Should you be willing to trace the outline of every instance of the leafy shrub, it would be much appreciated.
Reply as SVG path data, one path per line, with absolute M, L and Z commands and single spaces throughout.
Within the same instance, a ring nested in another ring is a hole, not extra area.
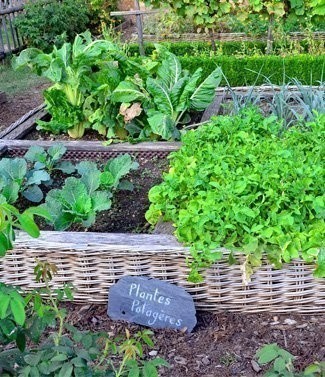
M 202 55 L 211 56 L 215 55 L 238 56 L 257 56 L 264 55 L 266 50 L 266 42 L 262 41 L 216 41 L 216 53 L 212 52 L 211 42 L 201 41 L 193 41 L 191 42 L 162 42 L 161 45 L 167 48 L 171 52 L 178 56 L 198 56 Z M 285 43 L 275 41 L 273 46 L 274 56 L 279 54 L 285 56 L 295 54 L 298 48 L 303 53 L 308 53 L 311 47 L 309 41 L 296 41 L 294 45 L 291 40 L 286 40 Z M 137 44 L 130 44 L 128 47 L 128 51 L 131 56 L 137 56 L 139 48 Z M 155 43 L 146 42 L 145 45 L 145 51 L 148 56 L 153 53 L 155 49 Z M 316 50 L 320 54 L 324 52 L 324 42 L 320 40 L 314 40 Z
M 53 44 L 60 46 L 65 41 L 69 41 L 73 40 L 76 34 L 86 30 L 89 19 L 89 11 L 87 7 L 87 3 L 83 0 L 65 0 L 61 1 L 53 0 L 35 0 L 37 1 L 26 2 L 23 13 L 17 16 L 15 23 L 21 35 L 26 42 L 28 46 L 38 48 L 47 51 L 51 49 Z
M 317 263 L 316 276 L 325 277 L 324 251 L 318 251 L 324 244 L 324 198 L 323 194 L 324 176 L 321 157 L 324 152 L 324 115 L 319 117 L 315 122 L 305 124 L 304 130 L 294 127 L 284 133 L 282 125 L 275 117 L 264 118 L 254 109 L 246 109 L 243 113 L 235 117 L 215 117 L 209 124 L 186 133 L 182 138 L 183 145 L 180 150 L 172 154 L 169 173 L 165 174 L 163 183 L 152 188 L 149 193 L 149 198 L 152 203 L 146 215 L 147 220 L 154 225 L 161 218 L 175 224 L 178 239 L 191 247 L 193 257 L 191 279 L 200 280 L 198 269 L 222 257 L 222 253 L 216 249 L 223 247 L 244 253 L 243 278 L 247 284 L 254 267 L 260 265 L 264 254 L 277 269 L 284 263 L 299 257 L 310 263 Z

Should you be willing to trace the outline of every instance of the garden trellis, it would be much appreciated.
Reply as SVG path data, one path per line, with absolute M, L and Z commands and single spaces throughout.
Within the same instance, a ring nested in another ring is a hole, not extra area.
M 14 21 L 18 13 L 22 12 L 24 7 L 24 0 L 0 0 L 0 59 L 2 59 L 7 55 L 18 51 L 22 49 L 23 45 L 23 40 L 19 34 L 17 29 L 14 24 Z

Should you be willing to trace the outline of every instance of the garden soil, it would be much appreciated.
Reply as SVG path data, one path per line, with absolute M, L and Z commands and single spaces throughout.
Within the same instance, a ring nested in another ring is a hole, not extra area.
M 284 315 L 262 314 L 244 314 L 226 313 L 214 314 L 200 311 L 197 315 L 198 324 L 191 334 L 184 333 L 171 330 L 154 330 L 155 345 L 153 349 L 147 351 L 148 358 L 160 357 L 165 359 L 170 365 L 170 369 L 160 368 L 160 377 L 218 377 L 243 376 L 247 377 L 262 376 L 266 368 L 259 368 L 255 356 L 257 350 L 266 343 L 276 343 L 281 347 L 286 349 L 296 357 L 294 364 L 297 370 L 302 370 L 308 365 L 316 361 L 325 360 L 325 316 L 303 316 L 288 314 Z M 107 306 L 89 305 L 74 305 L 68 304 L 68 321 L 81 330 L 104 331 L 113 336 L 125 333 L 125 329 L 129 329 L 132 335 L 144 327 L 124 322 L 110 320 L 106 314 Z
M 35 108 L 43 102 L 42 91 L 49 85 L 44 83 L 32 88 L 27 92 L 15 95 L 7 95 L 7 102 L 0 105 L 0 132 L 9 126 L 16 121 L 21 117 L 31 110 Z

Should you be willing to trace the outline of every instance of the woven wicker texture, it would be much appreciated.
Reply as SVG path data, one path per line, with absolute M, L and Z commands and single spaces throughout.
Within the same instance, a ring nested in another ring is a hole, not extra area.
M 64 283 L 72 283 L 75 289 L 75 302 L 107 304 L 108 288 L 124 275 L 138 275 L 155 277 L 185 287 L 193 296 L 197 309 L 212 311 L 227 311 L 250 313 L 266 312 L 283 313 L 290 312 L 320 314 L 325 313 L 325 279 L 315 279 L 312 275 L 312 267 L 298 260 L 279 270 L 274 270 L 266 263 L 253 274 L 251 283 L 245 287 L 242 282 L 242 273 L 239 265 L 229 266 L 226 261 L 219 262 L 204 272 L 204 282 L 199 285 L 187 282 L 188 268 L 186 263 L 187 249 L 178 244 L 173 236 L 167 235 L 111 234 L 59 232 L 43 232 L 39 239 L 32 239 L 22 233 L 18 236 L 15 249 L 0 259 L 0 281 L 19 286 L 29 290 L 39 286 L 34 279 L 33 270 L 37 260 L 46 260 L 57 265 L 58 273 L 53 281 L 53 286 L 60 286 Z

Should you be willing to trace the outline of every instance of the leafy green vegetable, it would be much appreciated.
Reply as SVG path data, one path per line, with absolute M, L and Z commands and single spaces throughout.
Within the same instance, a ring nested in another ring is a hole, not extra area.
M 24 157 L 28 161 L 34 163 L 34 170 L 45 169 L 49 174 L 54 170 L 59 170 L 66 174 L 70 174 L 74 172 L 75 168 L 71 162 L 67 161 L 60 161 L 66 152 L 66 148 L 63 144 L 59 143 L 55 143 L 45 151 L 44 147 L 37 146 L 33 146 L 29 148 Z
M 0 192 L 6 199 L 10 203 L 14 203 L 18 198 L 20 191 L 29 201 L 38 202 L 43 199 L 43 194 L 41 190 L 38 186 L 50 180 L 50 176 L 46 171 L 40 170 L 28 170 L 26 160 L 22 158 L 16 158 L 12 159 L 8 158 L 4 158 L 0 160 Z
M 110 193 L 103 192 L 99 191 L 95 192 L 91 191 L 81 180 L 74 177 L 67 178 L 63 187 L 61 190 L 55 189 L 50 191 L 46 197 L 46 203 L 45 207 L 51 214 L 51 220 L 56 230 L 65 230 L 73 223 L 80 223 L 85 227 L 89 227 L 94 223 L 96 216 L 96 212 L 110 208 L 111 204 L 110 197 L 111 197 Z
M 245 254 L 245 261 L 242 266 L 244 283 L 248 283 L 254 267 L 261 265 L 262 254 L 266 254 L 269 261 L 277 268 L 295 258 L 301 258 L 310 263 L 318 263 L 316 276 L 322 276 L 324 261 L 320 248 L 324 246 L 324 170 L 322 164 L 324 153 L 324 116 L 319 116 L 315 122 L 306 123 L 303 128 L 293 127 L 283 133 L 282 122 L 277 122 L 275 117 L 263 118 L 255 109 L 248 109 L 235 117 L 216 117 L 207 125 L 188 132 L 182 138 L 183 145 L 180 150 L 171 154 L 171 166 L 168 174 L 164 175 L 164 182 L 150 190 L 149 198 L 152 203 L 146 215 L 147 220 L 154 225 L 161 218 L 175 224 L 177 238 L 191 247 L 193 258 L 191 280 L 201 280 L 197 269 L 208 265 L 221 256 L 220 247 L 225 247 Z
M 189 110 L 203 111 L 212 101 L 215 94 L 215 90 L 220 83 L 222 76 L 221 68 L 216 68 L 211 74 L 202 81 L 202 69 L 198 68 L 191 77 L 188 71 L 182 69 L 179 59 L 173 54 L 161 46 L 155 45 L 162 59 L 161 63 L 157 70 L 156 77 L 148 77 L 145 84 L 140 80 L 135 80 L 129 77 L 129 81 L 122 81 L 113 92 L 111 99 L 116 102 L 120 102 L 124 104 L 136 101 L 141 102 L 145 111 L 147 119 L 139 121 L 149 124 L 152 133 L 159 136 L 165 140 L 174 139 L 178 139 L 180 134 L 176 126 L 189 122 Z
M 63 187 L 61 190 L 56 189 L 52 190 L 47 194 L 46 199 L 45 207 L 51 215 L 51 222 L 54 226 L 56 230 L 64 230 L 70 227 L 74 223 L 80 223 L 85 227 L 90 227 L 95 221 L 97 212 L 109 209 L 111 205 L 112 190 L 119 187 L 122 178 L 132 170 L 137 169 L 138 164 L 132 160 L 131 155 L 125 154 L 109 161 L 104 168 L 103 172 L 99 170 L 95 162 L 87 161 L 81 162 L 75 167 L 81 178 L 71 177 L 67 178 Z
M 47 54 L 40 50 L 33 48 L 26 49 L 13 61 L 15 70 L 28 65 L 38 75 L 45 77 L 55 84 L 45 91 L 44 96 L 47 110 L 52 116 L 50 121 L 38 121 L 38 128 L 46 130 L 56 134 L 66 132 L 73 138 L 81 138 L 87 128 L 91 128 L 104 135 L 115 135 L 115 128 L 119 128 L 118 111 L 117 106 L 111 103 L 110 98 L 112 92 L 128 75 L 141 74 L 148 74 L 147 70 L 136 63 L 127 59 L 126 55 L 121 52 L 118 46 L 107 40 L 99 39 L 93 40 L 89 31 L 76 36 L 74 43 L 64 43 L 61 48 L 53 47 L 53 51 Z

